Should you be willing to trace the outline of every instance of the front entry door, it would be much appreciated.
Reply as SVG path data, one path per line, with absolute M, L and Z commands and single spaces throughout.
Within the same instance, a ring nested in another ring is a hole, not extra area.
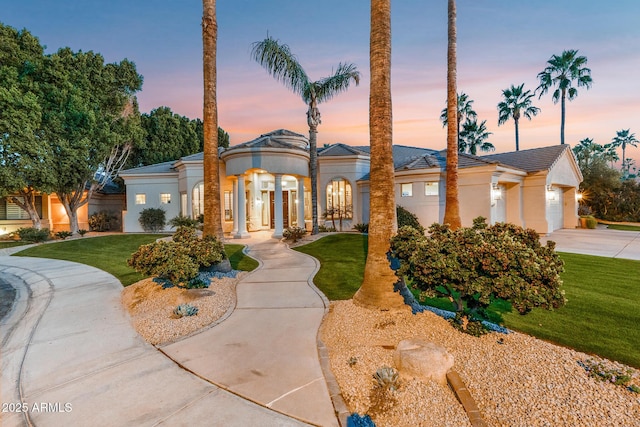
M 282 191 L 283 205 L 283 213 L 282 211 L 283 219 L 283 228 L 288 229 L 289 225 L 288 190 L 284 190 L 286 191 Z M 271 190 L 269 195 L 270 203 L 270 228 L 275 228 L 275 218 L 274 214 L 275 210 L 275 192 Z

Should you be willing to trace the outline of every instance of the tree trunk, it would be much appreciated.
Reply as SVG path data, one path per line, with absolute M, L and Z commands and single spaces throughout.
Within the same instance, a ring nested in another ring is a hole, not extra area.
M 514 119 L 515 127 L 515 137 L 516 147 L 516 151 L 519 151 L 519 132 L 518 123 L 518 119 Z
M 317 126 L 321 123 L 320 114 L 316 104 L 316 100 L 312 98 L 307 114 L 309 129 L 310 170 L 311 192 L 312 216 L 312 229 L 311 234 L 314 235 L 318 234 L 319 230 L 318 221 L 317 198 L 318 191 L 317 190 Z
M 565 144 L 565 137 L 564 139 L 565 133 L 565 91 L 566 90 L 562 89 L 561 98 L 561 144 Z
M 398 309 L 404 306 L 403 298 L 393 288 L 398 279 L 391 268 L 387 255 L 390 250 L 390 239 L 395 234 L 397 227 L 395 201 L 395 187 L 392 151 L 392 131 L 391 74 L 391 35 L 390 0 L 371 0 L 370 67 L 371 78 L 370 87 L 370 145 L 371 149 L 370 178 L 370 216 L 367 257 L 362 285 L 353 298 L 354 303 L 363 307 L 386 310 Z
M 459 210 L 458 185 L 458 142 L 457 115 L 457 74 L 456 31 L 456 7 L 455 0 L 448 0 L 448 36 L 447 73 L 447 146 L 446 169 L 446 190 L 445 211 L 443 222 L 448 225 L 454 230 L 461 226 L 461 222 Z
M 217 103 L 216 83 L 217 75 L 216 63 L 217 39 L 216 0 L 203 0 L 202 36 L 203 40 L 203 67 L 204 87 L 203 120 L 204 142 L 204 223 L 203 234 L 214 236 L 220 240 L 224 241 L 224 236 L 222 224 L 219 173 Z
M 20 207 L 22 209 L 27 212 L 33 225 L 33 227 L 39 230 L 42 226 L 40 217 L 37 212 L 35 204 L 35 190 L 29 187 L 25 189 L 18 192 L 19 196 L 12 196 L 8 197 L 9 200 Z

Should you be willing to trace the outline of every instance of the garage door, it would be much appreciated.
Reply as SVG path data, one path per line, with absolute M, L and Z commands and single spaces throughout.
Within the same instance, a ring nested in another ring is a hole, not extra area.
M 551 190 L 547 190 L 547 210 L 548 220 L 551 227 L 551 231 L 554 231 L 563 228 L 563 191 L 559 188 L 554 188 Z

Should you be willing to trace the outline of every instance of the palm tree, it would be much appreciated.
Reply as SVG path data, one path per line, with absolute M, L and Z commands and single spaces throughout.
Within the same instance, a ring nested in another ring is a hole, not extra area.
M 485 152 L 494 151 L 495 147 L 490 142 L 486 141 L 492 133 L 487 131 L 486 126 L 486 120 L 484 120 L 478 125 L 477 120 L 467 120 L 463 125 L 461 133 L 459 150 L 462 154 L 467 150 L 469 154 L 476 155 L 478 150 Z
M 354 303 L 364 307 L 387 310 L 401 308 L 404 304 L 402 297 L 394 291 L 394 284 L 398 280 L 391 268 L 387 256 L 390 249 L 390 240 L 396 231 L 395 185 L 392 152 L 392 112 L 390 76 L 391 72 L 391 23 L 390 0 L 371 0 L 370 55 L 370 141 L 371 151 L 370 174 L 370 218 L 367 257 L 362 285 L 353 298 Z
M 457 120 L 456 120 L 458 136 L 458 142 L 460 145 L 460 140 L 461 124 L 468 119 L 477 119 L 477 113 L 473 109 L 472 105 L 474 101 L 470 99 L 466 93 L 462 92 L 457 95 Z M 443 127 L 448 125 L 448 107 L 446 107 L 441 111 L 440 119 L 443 123 Z
M 594 142 L 592 138 L 584 138 L 575 146 L 574 146 L 572 150 L 578 162 L 579 167 L 583 170 L 586 168 L 588 168 L 595 158 L 600 157 L 605 155 L 605 150 L 606 146 L 604 147 L 601 145 Z
M 461 227 L 458 188 L 458 160 L 459 126 L 457 106 L 459 105 L 456 93 L 457 82 L 456 21 L 456 5 L 455 0 L 448 0 L 448 42 L 447 65 L 447 145 L 446 168 L 446 185 L 445 210 L 443 222 L 449 225 L 451 229 L 455 230 Z
M 532 116 L 536 116 L 540 112 L 539 108 L 532 105 L 531 99 L 534 95 L 530 90 L 524 91 L 524 83 L 519 86 L 510 85 L 511 87 L 502 91 L 503 101 L 498 104 L 499 116 L 498 125 L 504 124 L 509 118 L 513 118 L 515 125 L 515 135 L 516 151 L 519 151 L 519 120 L 521 116 L 531 120 Z
M 610 162 L 611 167 L 613 168 L 614 163 L 620 160 L 620 159 L 617 153 L 617 147 L 615 146 L 611 143 L 603 145 L 603 151 L 602 155 L 605 160 L 606 161 Z
M 312 234 L 318 234 L 317 189 L 317 128 L 321 121 L 318 104 L 329 100 L 337 94 L 348 89 L 352 81 L 358 86 L 360 79 L 360 74 L 355 65 L 339 63 L 333 75 L 317 81 L 311 81 L 297 59 L 291 52 L 289 47 L 268 36 L 265 40 L 253 44 L 251 56 L 266 69 L 268 73 L 288 87 L 295 93 L 301 96 L 304 102 L 308 105 L 307 118 L 309 129 L 310 163 L 310 170 L 312 205 Z
M 623 175 L 628 174 L 628 170 L 624 170 L 627 166 L 625 154 L 626 156 L 626 151 L 627 145 L 637 147 L 637 145 L 640 141 L 637 140 L 634 133 L 630 133 L 630 129 L 622 130 L 617 131 L 616 136 L 612 139 L 611 144 L 612 148 L 622 147 L 622 169 Z
M 216 0 L 203 0 L 202 36 L 203 40 L 203 61 L 204 95 L 203 121 L 204 135 L 204 192 L 206 196 L 204 200 L 204 223 L 203 234 L 217 237 L 221 242 L 224 238 L 221 214 L 219 171 L 217 101 L 216 85 L 217 73 L 216 64 L 217 38 Z
M 577 56 L 578 50 L 568 50 L 563 52 L 560 56 L 554 54 L 547 62 L 547 67 L 541 72 L 537 76 L 540 82 L 536 92 L 540 91 L 539 98 L 543 95 L 553 86 L 558 86 L 553 93 L 552 97 L 554 104 L 561 100 L 561 144 L 565 143 L 564 133 L 565 123 L 565 99 L 573 100 L 578 94 L 577 88 L 573 86 L 573 82 L 576 82 L 577 87 L 585 87 L 588 89 L 592 86 L 591 70 L 585 66 L 587 62 L 587 58 L 583 56 Z

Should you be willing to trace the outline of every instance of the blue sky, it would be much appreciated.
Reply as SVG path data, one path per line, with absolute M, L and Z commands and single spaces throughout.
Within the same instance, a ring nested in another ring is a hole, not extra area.
M 538 83 L 536 76 L 552 55 L 574 48 L 587 57 L 594 82 L 591 90 L 579 89 L 579 96 L 567 105 L 566 141 L 572 145 L 587 136 L 602 144 L 609 142 L 617 130 L 629 128 L 640 138 L 640 3 L 636 0 L 590 1 L 562 0 L 558 1 L 510 2 L 503 0 L 458 0 L 458 90 L 468 93 L 481 120 L 485 120 L 498 153 L 515 149 L 513 122 L 497 126 L 497 106 L 504 88 L 525 82 L 525 88 L 534 90 Z M 230 133 L 233 145 L 280 127 L 306 134 L 306 106 L 250 58 L 251 43 L 262 39 L 268 34 L 289 45 L 313 80 L 328 76 L 339 62 L 357 63 L 363 77 L 360 85 L 320 106 L 323 122 L 319 129 L 319 144 L 341 142 L 357 145 L 368 145 L 368 76 L 369 2 L 362 0 L 326 0 L 314 6 L 302 0 L 218 0 L 218 100 L 220 125 Z M 138 95 L 142 112 L 165 105 L 180 114 L 193 118 L 202 116 L 202 80 L 201 1 L 86 0 L 82 1 L 0 0 L 0 23 L 26 29 L 39 37 L 49 53 L 67 45 L 75 50 L 92 50 L 103 54 L 108 62 L 131 59 L 145 79 L 143 89 Z M 444 149 L 447 134 L 438 119 L 446 99 L 446 0 L 392 0 L 394 143 Z M 543 111 L 531 121 L 520 121 L 521 150 L 559 143 L 560 108 L 547 94 L 534 103 Z M 627 150 L 640 164 L 640 148 Z

